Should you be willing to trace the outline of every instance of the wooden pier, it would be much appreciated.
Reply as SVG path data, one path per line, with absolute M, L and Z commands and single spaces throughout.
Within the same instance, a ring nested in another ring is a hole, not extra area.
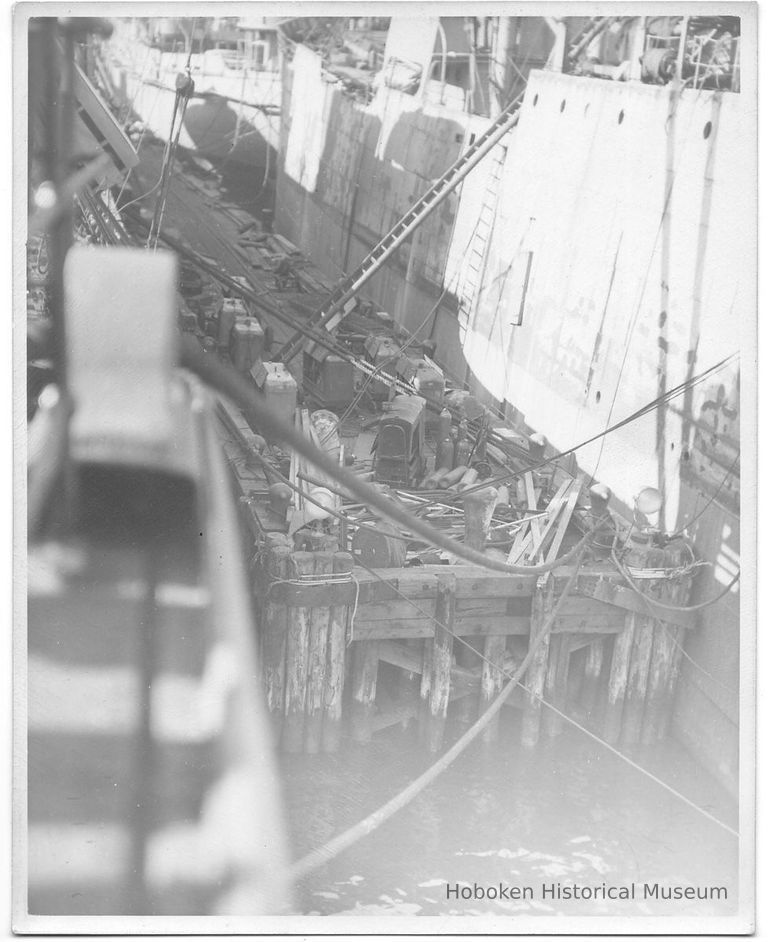
M 380 729 L 418 717 L 423 742 L 432 752 L 441 748 L 450 703 L 466 699 L 472 719 L 482 714 L 539 634 L 573 569 L 562 567 L 544 577 L 505 575 L 468 565 L 430 565 L 373 571 L 355 565 L 349 552 L 295 551 L 275 538 L 261 568 L 267 597 L 262 609 L 261 628 L 268 705 L 283 749 L 290 751 L 333 751 L 339 747 L 343 729 L 355 742 L 367 742 Z M 548 636 L 541 641 L 512 704 L 523 708 L 521 743 L 532 748 L 542 736 L 557 736 L 571 713 L 612 743 L 652 743 L 663 737 L 677 679 L 682 634 L 695 624 L 689 613 L 649 608 L 608 562 L 581 566 L 571 592 L 562 604 Z M 647 596 L 677 604 L 687 596 L 686 578 L 645 580 Z M 466 642 L 476 653 L 477 665 L 467 668 L 456 655 Z M 382 663 L 390 666 L 387 692 L 378 681 Z M 416 675 L 419 685 L 407 682 Z
M 228 446 L 246 525 L 258 548 L 253 576 L 260 617 L 260 638 L 266 699 L 277 741 L 285 752 L 336 752 L 345 739 L 364 744 L 384 728 L 415 722 L 426 749 L 440 750 L 449 717 L 466 726 L 483 714 L 536 641 L 532 662 L 507 703 L 521 710 L 520 738 L 525 747 L 559 734 L 571 716 L 612 744 L 654 743 L 665 735 L 675 691 L 685 631 L 697 625 L 692 613 L 653 606 L 655 602 L 683 606 L 690 593 L 691 578 L 673 551 L 667 560 L 663 548 L 652 549 L 641 598 L 609 559 L 583 562 L 553 621 L 550 616 L 574 570 L 563 566 L 543 575 L 509 575 L 466 564 L 431 564 L 369 569 L 339 544 L 348 540 L 343 526 L 333 535 L 305 528 L 288 537 L 284 515 L 270 504 L 268 484 L 259 465 L 241 461 L 255 449 L 238 411 L 222 405 L 221 420 L 235 440 Z M 564 475 L 560 483 L 549 482 L 550 504 L 519 524 L 508 558 L 519 566 L 560 557 L 582 487 L 581 479 Z M 485 551 L 492 509 L 499 494 L 487 487 L 461 502 L 465 544 Z M 542 480 L 526 472 L 520 482 L 525 506 L 536 512 Z M 498 737 L 498 716 L 483 732 L 483 741 L 492 742 Z M 535 641 L 551 620 L 547 636 Z

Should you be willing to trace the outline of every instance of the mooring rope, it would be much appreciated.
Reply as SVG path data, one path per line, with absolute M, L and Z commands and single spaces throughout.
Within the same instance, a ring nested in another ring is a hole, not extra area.
M 651 780 L 716 825 L 738 838 L 739 832 L 703 808 L 541 696 L 532 692 L 520 679 L 528 668 L 537 649 L 548 635 L 554 622 L 578 575 L 579 565 L 574 568 L 558 600 L 518 668 L 511 675 L 424 610 L 375 571 L 361 564 L 366 569 L 394 590 L 394 592 L 501 674 L 508 678 L 508 683 L 479 719 L 428 769 L 403 790 L 359 823 L 296 862 L 290 869 L 291 878 L 297 880 L 331 860 L 377 828 L 404 807 L 458 758 L 490 722 L 517 685 L 568 723 L 608 750 L 618 758 Z
M 523 660 L 507 684 L 479 719 L 437 761 L 399 793 L 362 821 L 296 862 L 289 870 L 292 879 L 300 879 L 313 870 L 323 865 L 372 832 L 405 806 L 457 759 L 490 722 L 510 695 L 531 662 L 539 646 L 547 636 L 579 572 L 578 564 L 569 577 L 559 598 Z M 439 624 L 432 616 L 427 616 Z
M 697 805 L 681 793 L 639 765 L 619 750 L 547 701 L 544 697 L 534 693 L 523 683 L 515 681 L 525 692 L 535 697 L 544 705 L 564 719 L 571 725 L 583 732 L 627 763 L 649 777 L 664 788 L 709 819 L 731 833 L 738 837 L 738 832 Z M 439 627 L 443 629 L 480 658 L 506 677 L 511 677 L 504 669 L 495 664 L 467 641 L 438 621 L 411 599 L 373 570 L 361 563 L 361 565 L 381 581 L 390 586 L 395 593 L 410 604 L 421 614 L 430 619 Z M 558 607 L 563 600 L 565 591 L 558 602 Z M 570 590 L 570 579 L 565 588 Z M 578 574 L 578 566 L 572 577 Z

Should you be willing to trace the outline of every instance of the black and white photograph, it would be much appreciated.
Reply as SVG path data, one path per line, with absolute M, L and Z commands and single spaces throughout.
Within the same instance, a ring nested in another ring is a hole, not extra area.
M 20 3 L 13 11 L 14 332 L 13 929 L 21 934 L 747 934 L 755 930 L 757 535 L 757 5 L 749 3 L 223 3 Z

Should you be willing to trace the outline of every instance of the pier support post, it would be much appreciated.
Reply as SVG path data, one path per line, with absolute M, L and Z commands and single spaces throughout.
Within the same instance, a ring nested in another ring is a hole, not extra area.
M 641 736 L 643 744 L 651 744 L 663 739 L 666 735 L 673 706 L 685 632 L 685 628 L 655 620 L 653 647 L 649 675 L 646 709 Z M 690 595 L 690 577 L 683 577 L 672 584 L 663 596 L 663 600 L 674 604 L 686 604 Z
M 587 717 L 592 719 L 598 702 L 599 684 L 602 671 L 604 656 L 604 639 L 601 638 L 592 642 L 587 648 L 584 672 L 584 679 L 582 689 L 582 703 Z
M 483 643 L 483 660 L 463 645 L 457 651 L 457 661 L 461 666 L 476 669 L 480 666 L 479 714 L 483 714 L 501 688 L 504 676 L 500 672 L 506 648 L 506 636 L 488 636 Z M 464 502 L 465 545 L 482 552 L 487 540 L 492 516 L 498 497 L 498 490 L 490 486 L 466 495 Z M 500 713 L 496 713 L 482 734 L 482 741 L 489 743 L 495 742 L 498 737 Z M 456 706 L 462 720 L 468 721 L 471 717 L 474 697 L 464 697 Z
M 654 622 L 653 637 L 646 696 L 646 704 L 641 733 L 642 744 L 649 745 L 657 742 L 665 713 L 671 706 L 669 699 L 669 684 L 675 650 L 677 628 L 663 622 Z
M 503 685 L 504 677 L 502 669 L 506 648 L 506 636 L 490 636 L 485 640 L 484 655 L 486 659 L 482 664 L 480 690 L 480 715 L 483 714 L 499 693 Z M 493 743 L 498 739 L 499 721 L 499 712 L 489 723 L 482 733 L 482 740 L 487 743 Z
M 336 605 L 331 608 L 328 638 L 328 657 L 325 681 L 323 734 L 322 747 L 325 752 L 334 752 L 338 750 L 341 741 L 342 721 L 342 701 L 345 673 L 346 637 L 348 621 L 350 616 L 350 607 L 346 605 Z M 336 576 L 351 574 L 354 563 L 352 555 L 347 552 L 336 552 L 333 558 L 333 571 Z
M 284 750 L 288 752 L 300 752 L 303 747 L 308 668 L 308 644 L 310 611 L 309 607 L 294 607 L 288 609 L 287 616 L 288 622 L 286 656 L 285 718 L 282 741 Z M 291 577 L 312 574 L 314 570 L 314 554 L 309 552 L 293 552 L 290 557 L 289 573 Z
M 379 643 L 375 641 L 357 641 L 353 643 L 352 664 L 352 697 L 350 721 L 352 738 L 355 742 L 368 743 L 372 737 L 372 723 L 376 691 L 379 657 Z
M 568 670 L 570 659 L 570 641 L 568 636 L 564 634 L 556 634 L 551 636 L 545 686 L 545 700 L 561 711 L 565 711 L 567 696 Z M 551 738 L 562 733 L 563 718 L 545 705 L 543 711 L 543 725 L 545 735 Z
M 305 748 L 308 754 L 318 753 L 321 748 L 329 626 L 330 622 L 330 607 L 316 606 L 311 609 L 308 640 L 308 674 L 305 731 Z M 331 575 L 333 568 L 333 553 L 328 551 L 315 552 L 315 565 L 314 572 L 316 576 Z
M 425 743 L 428 739 L 428 733 L 430 725 L 429 710 L 433 680 L 433 668 L 434 642 L 432 638 L 426 638 L 423 644 L 422 667 L 419 694 L 421 700 L 418 724 L 420 741 Z
M 536 644 L 536 649 L 526 675 L 526 685 L 528 689 L 526 693 L 522 725 L 521 744 L 527 748 L 533 747 L 539 742 L 542 704 L 540 698 L 543 696 L 546 676 L 550 643 L 550 636 L 541 637 L 542 628 L 545 624 L 552 610 L 553 604 L 553 578 L 542 577 L 538 580 L 533 594 L 529 646 Z
M 453 630 L 455 618 L 455 601 L 456 581 L 454 575 L 438 576 L 436 595 L 434 637 L 432 641 L 431 669 L 432 673 L 429 694 L 426 744 L 431 752 L 436 752 L 442 747 L 449 699 L 453 643 Z
M 622 723 L 621 739 L 626 744 L 635 744 L 639 741 L 645 706 L 646 694 L 653 641 L 654 628 L 653 619 L 640 615 L 636 616 L 632 648 L 629 659 L 626 695 Z
M 674 629 L 670 625 L 666 625 L 673 638 L 673 649 L 666 689 L 666 694 L 663 705 L 660 711 L 660 719 L 657 739 L 662 740 L 666 737 L 671 719 L 679 675 L 686 629 L 680 626 Z M 689 597 L 687 592 L 685 598 Z
M 285 605 L 267 601 L 262 611 L 261 628 L 265 691 L 268 709 L 275 736 L 279 740 L 283 720 L 285 687 L 285 663 L 286 659 L 287 609 Z M 288 577 L 291 542 L 282 534 L 268 534 L 267 541 L 266 566 L 267 574 L 270 580 L 283 580 Z
M 615 636 L 614 646 L 608 683 L 607 700 L 604 720 L 603 735 L 607 742 L 614 743 L 618 741 L 621 728 L 621 722 L 626 693 L 629 662 L 634 635 L 636 615 L 632 613 L 625 617 L 624 629 Z

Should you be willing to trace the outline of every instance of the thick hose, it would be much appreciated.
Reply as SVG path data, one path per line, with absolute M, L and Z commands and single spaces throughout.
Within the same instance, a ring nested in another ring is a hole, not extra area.
M 569 578 L 559 598 L 537 636 L 532 642 L 525 657 L 504 688 L 479 719 L 434 764 L 397 795 L 359 823 L 331 840 L 323 846 L 297 861 L 289 871 L 294 880 L 300 879 L 313 870 L 325 864 L 377 828 L 405 806 L 451 764 L 455 761 L 486 727 L 508 698 L 529 666 L 539 646 L 548 635 L 553 624 L 579 573 L 578 564 Z
M 223 364 L 213 355 L 205 354 L 195 339 L 183 333 L 180 338 L 181 365 L 189 369 L 214 389 L 230 398 L 243 409 L 255 417 L 267 438 L 283 442 L 314 465 L 353 493 L 362 501 L 393 523 L 409 530 L 426 541 L 451 553 L 469 563 L 512 575 L 530 575 L 546 573 L 575 559 L 591 537 L 591 531 L 566 555 L 553 562 L 531 566 L 514 566 L 495 559 L 451 539 L 393 501 L 388 499 L 349 470 L 338 465 L 273 411 L 249 383 L 232 368 Z

